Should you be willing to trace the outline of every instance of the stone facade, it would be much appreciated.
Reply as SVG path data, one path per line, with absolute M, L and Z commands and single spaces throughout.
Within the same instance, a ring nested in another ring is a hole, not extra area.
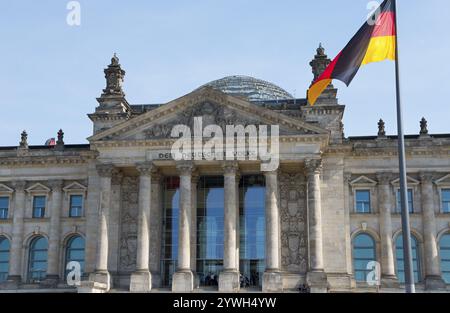
M 124 74 L 118 59 L 115 55 L 105 72 L 107 83 L 95 112 L 89 116 L 95 126 L 88 145 L 64 145 L 62 130 L 56 146 L 28 146 L 26 131 L 22 134 L 19 147 L 0 147 L 0 197 L 7 198 L 9 204 L 7 214 L 0 222 L 0 238 L 9 241 L 9 266 L 6 280 L 0 284 L 0 289 L 7 290 L 51 289 L 72 290 L 65 282 L 67 254 L 70 240 L 77 235 L 85 240 L 84 254 L 85 270 L 78 292 L 107 292 L 115 289 L 136 292 L 148 292 L 162 289 L 161 255 L 163 200 L 163 182 L 165 177 L 178 177 L 180 181 L 177 268 L 173 276 L 172 291 L 190 292 L 199 286 L 196 280 L 196 193 L 198 177 L 212 175 L 224 176 L 224 269 L 220 276 L 217 289 L 224 292 L 238 292 L 241 287 L 239 281 L 239 258 L 238 187 L 239 177 L 258 174 L 265 176 L 265 267 L 261 290 L 265 292 L 293 291 L 305 286 L 313 292 L 401 291 L 396 254 L 396 242 L 401 230 L 401 219 L 396 207 L 396 191 L 398 187 L 397 138 L 385 134 L 384 123 L 380 120 L 378 136 L 345 138 L 342 121 L 345 106 L 337 104 L 337 89 L 330 85 L 314 107 L 308 107 L 306 99 L 291 99 L 254 101 L 218 90 L 207 85 L 179 99 L 160 105 L 134 106 L 129 104 L 122 89 Z M 444 281 L 440 259 L 440 239 L 450 232 L 450 216 L 442 206 L 442 191 L 450 188 L 450 135 L 428 135 L 426 121 L 422 121 L 420 134 L 407 137 L 408 180 L 412 193 L 414 210 L 411 216 L 413 234 L 417 241 L 419 290 L 436 291 L 450 290 Z M 205 125 L 280 125 L 280 168 L 275 172 L 260 172 L 260 161 L 244 160 L 225 164 L 221 161 L 198 161 L 179 163 L 167 157 L 175 140 L 169 136 L 174 125 L 181 124 L 191 126 L 195 117 L 203 117 Z M 356 280 L 354 261 L 354 239 L 361 234 L 367 234 L 374 240 L 375 260 L 381 264 L 381 290 Z M 48 245 L 46 276 L 35 280 L 30 266 L 33 244 L 37 238 L 46 238 Z M 321 46 L 311 65 L 316 78 L 330 61 Z M 358 211 L 357 194 L 361 189 L 370 193 L 370 211 Z M 83 210 L 80 216 L 71 216 L 72 195 L 83 196 Z M 35 217 L 35 196 L 45 197 L 45 214 Z

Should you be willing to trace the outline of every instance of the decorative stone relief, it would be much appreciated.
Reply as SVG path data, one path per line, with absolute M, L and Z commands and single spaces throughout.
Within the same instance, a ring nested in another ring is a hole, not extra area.
M 307 273 L 307 227 L 306 204 L 306 185 L 304 175 L 300 173 L 295 174 L 285 173 L 281 173 L 279 177 L 280 195 L 281 241 L 282 245 L 281 252 L 282 269 L 286 271 L 298 273 Z
M 122 188 L 122 208 L 121 215 L 120 238 L 120 247 L 119 270 L 122 272 L 133 272 L 136 267 L 137 245 L 137 231 L 138 201 L 138 177 L 124 177 Z

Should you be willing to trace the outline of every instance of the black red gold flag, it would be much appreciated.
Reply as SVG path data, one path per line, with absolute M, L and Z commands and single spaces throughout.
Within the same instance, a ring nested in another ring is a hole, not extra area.
M 349 86 L 361 66 L 371 63 L 386 60 L 395 60 L 396 40 L 396 33 L 395 24 L 396 14 L 393 0 L 385 0 L 364 25 L 360 29 L 347 45 L 329 65 L 321 76 L 313 83 L 308 92 L 308 99 L 310 104 L 314 105 L 321 94 L 334 79 L 337 79 Z

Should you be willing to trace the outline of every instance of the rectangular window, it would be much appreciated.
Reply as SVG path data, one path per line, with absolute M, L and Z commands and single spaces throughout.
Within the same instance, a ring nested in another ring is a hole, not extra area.
M 33 218 L 44 218 L 45 214 L 46 198 L 46 196 L 35 196 L 33 199 Z
M 370 190 L 359 190 L 357 191 L 356 192 L 356 213 L 362 213 L 366 214 L 367 213 L 371 213 L 371 207 Z
M 81 195 L 71 195 L 70 198 L 70 209 L 69 216 L 75 218 L 84 216 L 83 215 L 83 196 Z
M 450 213 L 450 189 L 442 189 L 442 207 L 443 213 Z
M 414 213 L 414 208 L 413 195 L 413 191 L 412 189 L 408 189 L 408 203 L 409 213 Z M 397 201 L 396 207 L 396 211 L 397 213 L 401 213 L 401 201 L 400 190 L 397 190 L 396 203 Z
M 9 197 L 0 197 L 0 219 L 7 219 L 8 217 L 9 201 Z

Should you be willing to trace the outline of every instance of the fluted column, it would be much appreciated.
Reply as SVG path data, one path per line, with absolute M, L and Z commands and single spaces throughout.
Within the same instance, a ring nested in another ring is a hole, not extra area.
M 153 166 L 150 162 L 136 166 L 140 174 L 139 183 L 139 200 L 137 247 L 136 272 L 132 274 L 130 284 L 130 292 L 147 292 L 151 291 L 152 283 L 151 274 L 149 270 L 149 249 L 150 243 L 149 228 L 150 218 L 151 196 L 151 178 Z
M 152 188 L 152 202 L 150 208 L 150 254 L 149 265 L 150 271 L 152 275 L 152 284 L 153 288 L 157 288 L 161 287 L 161 251 L 162 229 L 162 190 L 161 188 L 162 176 L 156 168 L 153 172 L 151 184 Z
M 309 266 L 309 271 L 307 277 L 307 282 L 310 287 L 312 292 L 325 292 L 327 287 L 327 278 L 324 270 L 323 247 L 322 213 L 321 196 L 321 182 L 320 177 L 322 169 L 322 160 L 315 159 L 313 160 L 307 160 L 306 163 L 308 193 L 308 219 L 310 259 Z
M 177 292 L 191 292 L 193 289 L 193 275 L 191 267 L 190 250 L 190 243 L 191 209 L 192 211 L 191 203 L 192 185 L 191 187 L 192 179 L 192 174 L 194 167 L 191 162 L 182 162 L 176 165 L 180 176 L 180 189 L 179 222 L 178 263 L 177 271 L 173 276 L 172 291 Z
M 219 277 L 219 291 L 224 292 L 238 292 L 240 287 L 239 274 L 236 257 L 237 247 L 237 217 L 238 213 L 237 198 L 236 178 L 238 170 L 238 164 L 233 162 L 223 164 L 224 174 L 224 252 L 224 270 Z
M 392 178 L 392 173 L 377 173 L 378 185 L 379 216 L 379 218 L 381 245 L 381 282 L 384 287 L 397 287 L 398 282 L 395 271 L 395 259 L 394 252 L 391 214 L 392 214 L 392 203 L 390 182 Z
M 278 176 L 278 171 L 273 171 L 271 172 L 265 172 L 266 186 L 265 204 L 266 232 L 266 243 L 265 247 L 266 251 L 266 269 L 263 278 L 263 292 L 277 292 L 282 291 L 282 277 L 280 271 L 280 224 L 279 201 Z
M 113 165 L 107 164 L 100 164 L 95 167 L 100 177 L 100 197 L 98 221 L 97 246 L 96 263 L 95 273 L 90 276 L 90 280 L 103 286 L 98 289 L 102 289 L 105 291 L 109 291 L 111 287 L 111 277 L 108 268 L 108 252 L 109 248 L 108 235 L 108 222 L 111 203 L 111 192 L 112 178 L 114 171 Z
M 423 226 L 424 248 L 425 270 L 425 279 L 426 289 L 432 290 L 445 288 L 445 284 L 441 276 L 437 238 L 436 219 L 435 214 L 433 182 L 433 173 L 420 173 L 421 183 L 422 214 Z
M 12 237 L 9 274 L 8 280 L 17 284 L 22 281 L 22 265 L 24 261 L 22 260 L 23 252 L 24 226 L 24 217 L 26 202 L 26 198 L 25 191 L 26 181 L 18 181 L 13 183 L 13 187 L 15 188 L 14 201 L 13 224 Z
M 197 208 L 198 210 L 197 203 L 197 189 L 198 185 L 199 177 L 198 173 L 193 173 L 191 186 L 192 190 L 191 197 L 191 227 L 190 232 L 191 232 L 190 236 L 191 252 L 191 268 L 194 275 L 194 282 L 195 288 L 199 288 L 199 280 L 196 274 L 197 266 Z
M 48 259 L 47 282 L 56 286 L 59 279 L 59 272 L 60 274 L 59 266 L 60 244 L 60 236 L 61 222 L 60 218 L 62 207 L 62 198 L 63 200 L 62 191 L 63 181 L 61 180 L 50 181 L 50 185 L 52 189 L 52 197 L 50 215 L 50 225 L 49 240 Z

